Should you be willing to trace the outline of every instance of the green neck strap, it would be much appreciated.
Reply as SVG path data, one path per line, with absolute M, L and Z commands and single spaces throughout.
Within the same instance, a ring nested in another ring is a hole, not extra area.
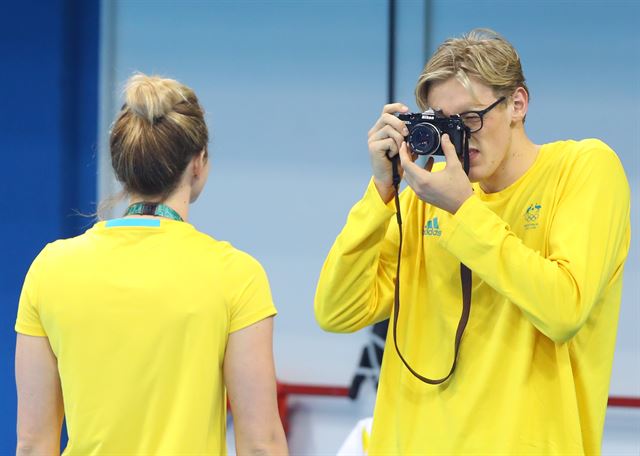
M 125 216 L 132 215 L 147 215 L 163 217 L 178 221 L 184 221 L 180 215 L 174 210 L 168 206 L 161 203 L 156 203 L 140 202 L 130 205 L 125 213 Z

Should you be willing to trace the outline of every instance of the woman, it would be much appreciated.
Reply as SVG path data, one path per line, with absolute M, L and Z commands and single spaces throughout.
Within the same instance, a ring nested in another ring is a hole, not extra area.
M 16 376 L 18 391 L 18 454 L 58 454 L 62 421 L 65 416 L 69 440 L 64 454 L 225 454 L 226 386 L 233 415 L 238 454 L 287 454 L 286 442 L 278 414 L 272 350 L 272 320 L 276 311 L 271 299 L 267 278 L 259 263 L 250 256 L 204 234 L 188 224 L 189 204 L 197 199 L 207 180 L 209 165 L 207 148 L 208 134 L 202 110 L 193 91 L 176 81 L 137 74 L 130 79 L 125 91 L 126 102 L 117 117 L 109 138 L 113 169 L 132 202 L 123 218 L 99 222 L 83 235 L 49 244 L 35 259 L 27 275 L 20 300 L 17 319 Z

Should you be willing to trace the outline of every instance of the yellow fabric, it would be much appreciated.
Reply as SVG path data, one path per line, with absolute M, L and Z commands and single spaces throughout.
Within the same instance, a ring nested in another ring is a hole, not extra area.
M 370 434 L 367 429 L 363 427 L 362 432 L 362 445 L 363 451 L 366 455 L 367 454 L 369 446 Z
M 403 354 L 415 370 L 433 379 L 445 376 L 451 366 L 455 333 L 461 310 L 460 261 L 473 270 L 472 305 L 470 319 L 462 341 L 457 368 L 452 378 L 439 387 L 423 384 L 405 368 L 395 351 L 390 324 L 382 367 L 369 451 L 369 455 L 458 454 L 599 454 L 611 371 L 621 295 L 623 265 L 630 243 L 629 186 L 618 158 L 603 142 L 590 140 L 549 143 L 542 147 L 533 166 L 513 184 L 499 193 L 486 194 L 475 184 L 474 194 L 454 215 L 422 203 L 410 188 L 401 195 L 404 234 L 398 343 Z M 354 206 L 322 269 L 315 300 L 316 317 L 322 326 L 334 332 L 351 332 L 388 317 L 392 312 L 398 241 L 393 201 L 385 206 L 371 182 L 363 199 Z
M 50 243 L 33 262 L 23 288 L 15 328 L 19 333 L 47 337 L 57 358 L 63 393 L 69 440 L 64 455 L 114 455 L 225 454 L 226 394 L 221 371 L 228 334 L 275 314 L 267 278 L 259 263 L 248 255 L 197 231 L 190 224 L 164 219 L 158 227 L 108 227 L 102 221 L 79 237 Z

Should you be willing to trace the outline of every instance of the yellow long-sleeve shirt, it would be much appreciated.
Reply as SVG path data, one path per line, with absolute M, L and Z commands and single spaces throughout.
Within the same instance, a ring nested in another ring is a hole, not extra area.
M 397 341 L 402 352 L 414 369 L 431 378 L 443 378 L 451 366 L 455 332 L 461 312 L 460 261 L 473 271 L 471 315 L 461 345 L 457 368 L 451 379 L 439 386 L 426 385 L 412 376 L 396 354 L 390 329 L 383 360 L 369 454 L 409 455 L 418 454 L 599 454 L 614 350 L 621 294 L 623 266 L 630 242 L 629 187 L 621 164 L 613 151 L 599 140 L 564 141 L 543 145 L 533 166 L 510 187 L 488 195 L 476 184 L 473 194 L 454 215 L 422 202 L 410 188 L 401 194 L 404 237 L 400 277 L 401 289 Z M 392 315 L 399 235 L 393 202 L 385 205 L 371 182 L 362 200 L 354 206 L 322 269 L 315 300 L 316 319 L 325 330 L 350 333 Z

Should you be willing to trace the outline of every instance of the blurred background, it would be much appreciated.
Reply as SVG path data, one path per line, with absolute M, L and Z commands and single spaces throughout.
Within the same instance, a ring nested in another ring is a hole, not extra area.
M 6 164 L 1 168 L 2 204 L 0 283 L 1 320 L 0 369 L 0 455 L 15 450 L 14 321 L 20 289 L 30 262 L 47 242 L 81 233 L 93 224 L 96 204 L 120 190 L 112 175 L 106 144 L 110 125 L 121 104 L 122 85 L 135 70 L 175 78 L 194 88 L 205 108 L 212 137 L 210 147 L 212 166 L 208 187 L 193 208 L 190 221 L 200 230 L 254 255 L 266 268 L 278 310 L 274 342 L 278 379 L 287 385 L 288 437 L 292 454 L 334 454 L 358 419 L 372 415 L 375 382 L 365 381 L 355 401 L 343 396 L 358 368 L 363 348 L 370 342 L 370 330 L 348 335 L 327 334 L 318 328 L 313 317 L 313 295 L 323 261 L 351 206 L 362 196 L 370 176 L 365 135 L 390 96 L 417 111 L 412 89 L 427 58 L 441 41 L 476 27 L 489 27 L 503 34 L 519 51 L 532 96 L 526 130 L 535 143 L 596 137 L 608 143 L 620 156 L 632 189 L 632 244 L 625 272 L 625 284 L 610 393 L 615 399 L 608 411 L 603 450 L 604 454 L 640 454 L 640 408 L 618 406 L 638 404 L 640 396 L 640 283 L 638 194 L 640 178 L 640 5 L 634 1 L 476 1 L 396 0 L 394 17 L 388 0 L 147 1 L 121 0 L 47 0 L 3 3 L 4 26 L 0 30 L 1 70 L 0 147 Z M 389 59 L 390 19 L 394 19 L 394 59 Z M 107 215 L 121 216 L 123 205 Z M 307 393 L 331 393 L 333 397 Z

